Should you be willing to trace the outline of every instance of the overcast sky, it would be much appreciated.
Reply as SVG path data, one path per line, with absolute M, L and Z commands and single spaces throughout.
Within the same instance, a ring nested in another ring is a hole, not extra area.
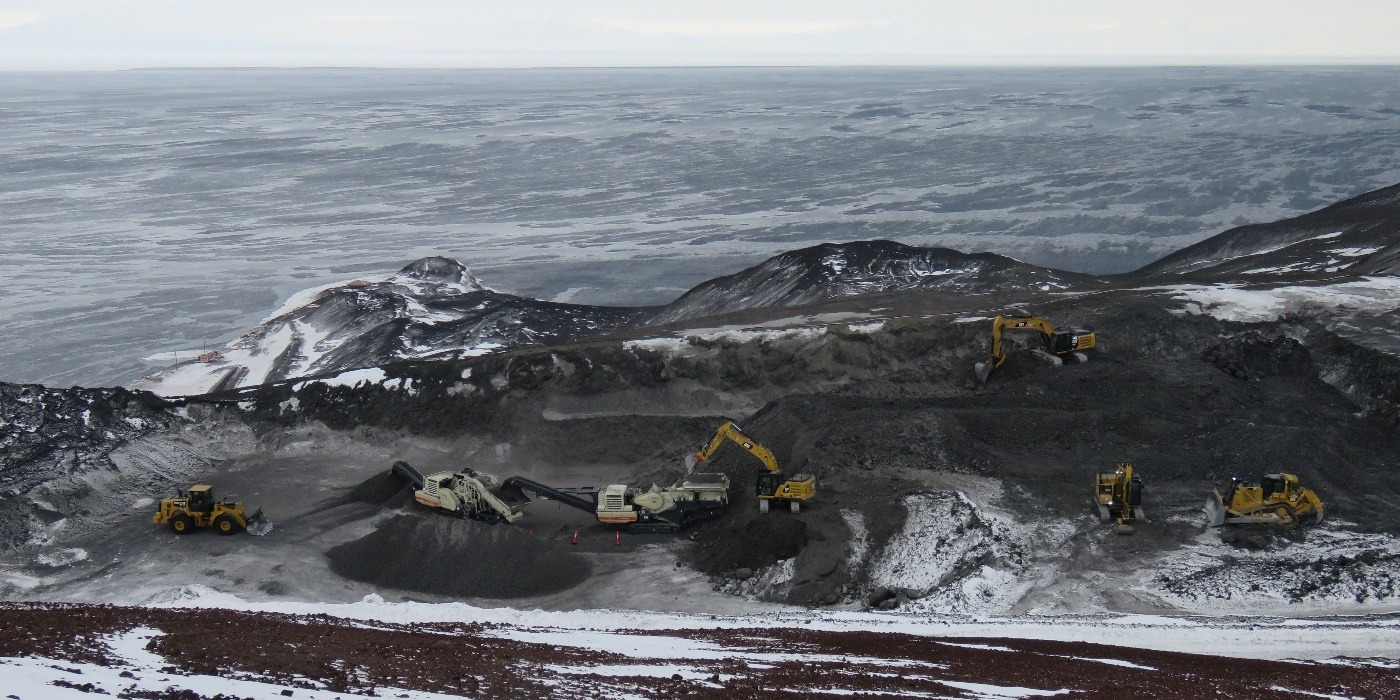
M 770 0 L 685 2 L 657 0 L 0 0 L 0 69 L 115 68 L 166 66 L 405 66 L 440 67 L 624 65 L 710 65 L 1051 63 L 1058 64 L 1400 62 L 1400 0 L 1172 0 L 1165 2 L 1086 0 Z

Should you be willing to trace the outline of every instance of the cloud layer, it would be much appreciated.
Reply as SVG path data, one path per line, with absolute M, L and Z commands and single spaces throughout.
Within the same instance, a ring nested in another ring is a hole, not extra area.
M 859 4 L 811 1 L 663 3 L 628 0 L 522 0 L 510 3 L 436 0 L 407 0 L 389 6 L 365 0 L 245 0 L 237 3 L 186 0 L 8 0 L 0 10 L 0 69 L 250 65 L 257 66 L 337 65 L 459 67 L 486 66 L 615 65 L 1057 63 L 1302 62 L 1339 59 L 1400 62 L 1400 6 L 1388 0 L 1337 0 L 1326 4 L 1303 0 L 1190 0 L 1151 4 L 1098 0 L 1052 3 L 1012 0 L 970 3 L 941 0 L 877 0 Z

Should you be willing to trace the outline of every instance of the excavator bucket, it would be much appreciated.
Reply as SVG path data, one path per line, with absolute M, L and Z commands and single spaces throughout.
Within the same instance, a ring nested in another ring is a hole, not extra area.
M 974 369 L 975 374 L 978 384 L 985 384 L 990 376 L 992 369 L 990 362 L 980 362 L 975 364 Z
M 247 523 L 246 530 L 248 534 L 256 536 L 262 536 L 267 534 L 272 529 L 273 525 L 263 514 L 262 509 L 258 509 L 252 516 L 247 519 Z
M 1204 509 L 1207 519 L 1207 523 L 1209 527 L 1220 527 L 1224 525 L 1227 515 L 1227 510 L 1222 501 L 1218 493 L 1209 496 L 1205 504 Z

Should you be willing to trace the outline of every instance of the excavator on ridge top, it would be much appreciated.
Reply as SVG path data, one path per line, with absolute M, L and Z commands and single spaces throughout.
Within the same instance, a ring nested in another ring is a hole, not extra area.
M 993 340 L 990 356 L 987 361 L 975 364 L 975 373 L 979 384 L 985 384 L 992 371 L 1006 362 L 1007 356 L 1003 349 L 1003 333 L 1035 332 L 1039 334 L 1039 347 L 1029 348 L 1032 355 L 1054 366 L 1061 366 L 1066 359 L 1080 363 L 1087 362 L 1090 358 L 1083 351 L 1096 347 L 1096 335 L 1092 330 L 1084 328 L 1054 328 L 1046 318 L 1037 316 L 1005 316 L 998 313 L 993 324 Z
M 767 471 L 759 474 L 756 480 L 756 492 L 761 512 L 768 513 L 771 501 L 786 501 L 792 513 L 800 512 L 802 502 L 816 497 L 817 486 L 815 476 L 808 474 L 794 474 L 789 477 L 780 468 L 772 452 L 743 433 L 740 427 L 732 421 L 728 421 L 717 429 L 713 437 L 701 450 L 686 457 L 687 472 L 693 469 L 694 465 L 711 457 L 728 441 L 732 441 L 759 459 Z

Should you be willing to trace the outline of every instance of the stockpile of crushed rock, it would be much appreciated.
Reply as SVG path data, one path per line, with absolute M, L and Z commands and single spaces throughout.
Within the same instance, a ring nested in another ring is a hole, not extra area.
M 506 525 L 491 525 L 443 514 L 429 513 L 395 515 L 366 536 L 327 551 L 332 571 L 346 578 L 386 588 L 456 597 L 515 598 L 547 594 L 565 590 L 589 578 L 593 569 L 586 559 L 544 539 L 531 536 L 528 531 Z

